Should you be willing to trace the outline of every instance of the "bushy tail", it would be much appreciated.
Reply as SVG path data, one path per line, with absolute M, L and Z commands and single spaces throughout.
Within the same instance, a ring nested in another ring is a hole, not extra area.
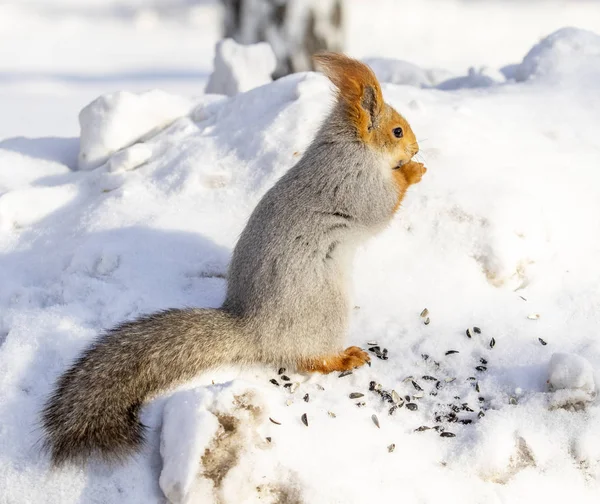
M 45 443 L 55 464 L 86 459 L 96 454 L 107 460 L 120 459 L 132 454 L 143 443 L 145 427 L 138 421 L 138 411 L 148 398 L 178 383 L 192 378 L 204 370 L 222 364 L 254 360 L 254 351 L 242 337 L 238 321 L 230 315 L 220 310 L 206 309 L 190 309 L 159 312 L 116 327 L 103 336 L 80 356 L 73 366 L 61 376 L 43 411 L 42 422 L 47 436 Z

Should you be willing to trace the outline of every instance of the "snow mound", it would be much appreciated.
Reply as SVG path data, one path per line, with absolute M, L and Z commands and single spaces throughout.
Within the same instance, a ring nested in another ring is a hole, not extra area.
M 272 82 L 272 75 L 275 70 L 277 62 L 275 55 L 270 45 L 265 42 L 248 45 L 239 44 L 232 39 L 228 38 L 217 42 L 214 60 L 214 70 L 210 77 L 205 89 L 206 93 L 221 94 L 231 96 Z
M 153 90 L 141 93 L 134 93 L 123 91 L 102 95 L 81 110 L 79 115 L 80 129 L 80 150 L 78 158 L 78 166 L 80 170 L 90 170 L 98 167 L 105 163 L 113 153 L 155 134 L 178 118 L 188 114 L 192 107 L 192 102 L 188 99 L 158 90 Z M 118 159 L 112 166 L 113 170 L 123 167 L 132 168 L 133 160 L 138 163 L 146 161 L 150 156 L 139 149 Z
M 594 378 L 594 371 L 590 362 L 586 359 L 576 354 L 564 353 L 556 353 L 552 355 L 549 366 L 549 373 L 548 384 L 550 391 L 556 392 L 551 400 L 552 407 L 567 407 L 571 406 L 577 408 L 594 398 L 596 389 Z
M 530 50 L 516 70 L 515 77 L 519 82 L 542 78 L 553 79 L 568 76 L 575 76 L 583 72 L 588 72 L 592 68 L 600 69 L 600 36 L 593 32 L 581 29 L 566 27 L 553 33 L 542 40 Z
M 441 69 L 424 69 L 416 65 L 406 61 L 387 58 L 369 58 L 362 60 L 372 68 L 380 82 L 402 85 L 408 85 L 418 87 L 432 87 L 448 79 L 452 76 L 451 72 Z
M 472 67 L 468 69 L 468 74 L 464 76 L 448 79 L 438 84 L 436 88 L 443 90 L 451 90 L 488 87 L 494 86 L 502 83 L 506 81 L 506 77 L 501 71 L 488 67 L 482 67 L 478 69 Z

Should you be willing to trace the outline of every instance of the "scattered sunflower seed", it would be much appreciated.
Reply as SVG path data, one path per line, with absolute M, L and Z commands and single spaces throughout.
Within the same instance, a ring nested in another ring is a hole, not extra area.
M 392 453 L 395 449 L 395 444 L 391 443 L 393 444 L 390 444 L 387 448 L 389 453 Z
M 349 396 L 350 399 L 357 399 L 364 396 L 364 394 L 356 392 L 352 393 Z
M 458 421 L 460 422 L 459 423 L 467 425 L 472 423 L 472 419 L 462 419 Z
M 420 399 L 424 397 L 424 393 L 422 392 L 418 392 L 414 394 L 413 394 L 412 398 L 415 399 Z
M 474 333 L 479 334 L 481 334 L 481 329 L 479 327 L 475 326 L 473 328 Z
M 273 385 L 278 386 L 279 386 L 279 382 L 275 379 L 271 379 L 270 381 Z
M 375 391 L 376 386 L 376 382 L 374 381 L 370 381 L 369 386 L 369 391 Z
M 406 403 L 406 408 L 410 410 L 410 411 L 414 411 L 418 410 L 418 405 L 415 403 L 408 403 L 407 405 Z
M 460 408 L 459 407 L 455 405 L 451 405 L 451 409 L 454 413 L 458 413 L 460 410 Z
M 460 396 L 454 396 L 455 401 L 456 400 L 460 400 Z
M 293 404 L 293 401 L 291 400 L 286 400 L 286 406 L 289 406 Z
M 303 398 L 303 399 L 305 402 L 309 402 L 309 395 L 310 394 L 306 393 Z
M 422 376 L 422 379 L 429 381 L 437 381 L 437 378 L 434 377 L 429 375 L 426 375 Z
M 462 408 L 463 411 L 472 412 L 474 412 L 473 408 L 472 410 L 468 405 L 463 405 Z
M 283 368 L 283 367 L 278 370 L 278 375 L 282 375 L 284 372 L 285 374 L 286 368 Z
M 421 356 L 423 360 L 427 361 L 429 359 L 429 355 L 427 354 L 422 354 Z
M 490 348 L 494 348 L 496 343 L 495 338 L 492 337 L 489 344 Z
M 421 426 L 416 429 L 415 428 L 415 432 L 422 432 L 431 429 L 430 427 L 426 426 Z
M 398 405 L 394 405 L 388 410 L 388 414 L 390 415 L 394 415 L 392 414 L 398 409 Z
M 515 396 L 511 396 L 509 399 L 509 404 L 513 405 L 517 405 L 518 401 L 516 397 Z
M 380 426 L 378 418 L 374 413 L 371 418 L 373 422 L 376 426 L 378 428 L 380 428 Z
M 476 382 L 475 387 L 476 392 L 479 393 L 480 391 L 480 387 L 478 382 Z
M 528 319 L 533 320 L 538 320 L 540 318 L 540 314 L 538 313 L 532 313 L 527 316 Z
M 440 434 L 441 437 L 446 437 L 451 438 L 449 437 L 453 437 L 457 436 L 453 433 L 445 431 Z
M 527 298 L 523 296 L 519 295 L 521 296 L 519 296 L 522 300 L 527 301 Z
M 361 407 L 363 407 L 367 404 L 364 402 L 358 402 L 357 401 L 356 406 L 360 408 Z
M 302 422 L 308 427 L 308 420 L 307 415 L 308 414 L 304 413 L 301 418 Z
M 407 401 L 405 402 L 410 402 L 411 400 L 410 396 L 409 395 L 405 395 L 404 398 Z
M 441 387 L 442 385 L 440 381 L 438 381 L 435 385 L 436 389 L 439 389 L 437 390 L 441 389 Z
M 369 351 L 377 354 L 378 353 L 380 352 L 381 348 L 378 346 L 375 346 L 368 348 Z
M 429 312 L 427 308 L 424 308 L 420 314 L 421 315 L 419 316 L 424 318 L 428 316 L 429 314 Z
M 467 378 L 467 381 L 475 381 L 477 380 L 476 377 L 472 376 L 471 376 Z
M 347 376 L 353 374 L 353 371 L 351 370 L 348 370 L 344 371 L 338 375 L 339 378 Z
M 408 376 L 402 381 L 405 382 L 411 381 L 415 378 L 411 375 L 409 376 Z
M 451 383 L 457 379 L 454 377 L 447 377 L 446 379 L 445 377 L 445 382 L 447 383 Z
M 286 388 L 290 388 L 292 387 L 292 383 L 287 383 L 283 385 L 285 389 Z
M 417 391 L 421 391 L 423 390 L 418 383 L 413 380 L 411 381 L 413 386 Z
M 324 387 L 319 384 L 316 384 L 316 386 L 319 390 L 324 391 L 325 389 Z
M 450 350 L 446 352 L 445 353 L 446 357 L 448 355 L 456 354 L 460 352 L 455 350 L 454 350 Z
M 398 393 L 394 390 L 392 390 L 391 394 L 393 402 L 396 404 L 399 404 L 404 402 L 404 401 Z
M 429 325 L 430 323 L 430 319 L 428 316 L 424 321 L 424 325 Z
M 538 338 L 539 342 L 544 346 L 548 345 L 547 344 L 547 342 L 541 338 Z
M 480 411 L 477 416 L 478 416 L 479 420 L 480 419 L 485 416 L 485 413 L 482 411 Z
M 277 425 L 281 425 L 281 423 L 275 420 L 270 417 L 269 418 L 269 419 L 272 423 Z
M 480 372 L 485 372 L 487 369 L 487 367 L 483 366 L 477 366 L 475 369 Z
M 482 358 L 480 358 L 480 360 L 481 364 L 486 365 L 488 364 L 488 361 L 486 359 Z
M 328 413 L 329 417 L 334 418 L 336 418 L 336 414 L 330 411 L 326 412 Z
M 294 382 L 289 389 L 290 393 L 293 393 L 299 388 L 300 384 L 299 382 Z
M 366 345 L 371 346 L 375 346 L 379 344 L 375 341 L 371 341 L 366 343 L 368 344 Z
M 435 426 L 432 428 L 438 432 L 442 432 L 446 429 L 442 426 Z
M 485 398 L 480 396 L 479 398 L 478 396 L 478 401 L 480 402 L 484 402 L 485 400 Z
M 285 375 L 282 375 L 280 376 L 281 380 L 286 381 L 290 381 L 290 378 L 289 377 Z
M 472 338 L 471 330 L 469 329 L 466 330 L 466 335 L 468 338 Z
M 267 442 L 270 443 L 271 443 L 272 440 L 271 437 L 266 437 Z

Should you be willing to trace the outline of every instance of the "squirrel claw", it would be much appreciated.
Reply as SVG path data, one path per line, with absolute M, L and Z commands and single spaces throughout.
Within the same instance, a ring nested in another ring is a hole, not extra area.
M 427 172 L 427 168 L 422 163 L 416 162 L 411 160 L 400 168 L 409 185 L 415 184 L 421 181 L 423 175 Z

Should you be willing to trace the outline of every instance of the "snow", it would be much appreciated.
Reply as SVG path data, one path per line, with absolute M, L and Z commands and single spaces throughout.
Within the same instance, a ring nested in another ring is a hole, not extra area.
M 272 82 L 272 75 L 277 64 L 274 52 L 269 44 L 265 42 L 247 45 L 238 44 L 232 39 L 227 38 L 218 42 L 216 46 L 213 71 L 206 87 L 206 93 L 221 94 L 231 96 L 254 88 Z
M 355 55 L 414 61 L 414 74 L 447 67 L 458 80 L 469 72 L 495 82 L 475 89 L 466 81 L 453 91 L 431 88 L 449 79 L 446 75 L 426 86 L 383 84 L 384 97 L 411 121 L 429 172 L 411 191 L 390 227 L 358 253 L 354 275 L 354 309 L 348 345 L 377 342 L 390 356 L 344 377 L 286 373 L 297 387 L 293 393 L 269 383 L 279 370 L 267 368 L 213 370 L 148 404 L 141 417 L 149 427 L 148 446 L 137 456 L 120 465 L 50 470 L 47 458 L 39 453 L 39 410 L 59 374 L 103 329 L 138 315 L 167 307 L 218 306 L 224 298 L 226 268 L 236 240 L 256 202 L 305 150 L 333 102 L 327 79 L 312 73 L 297 74 L 234 96 L 203 95 L 216 40 L 187 18 L 176 11 L 165 21 L 144 13 L 146 29 L 105 14 L 106 3 L 47 0 L 37 5 L 10 6 L 11 19 L 35 28 L 51 42 L 89 28 L 79 53 L 73 43 L 55 72 L 80 71 L 94 81 L 26 77 L 18 72 L 47 72 L 51 66 L 37 38 L 27 45 L 18 30 L 0 36 L 26 48 L 22 58 L 0 59 L 16 81 L 0 80 L 0 213 L 0 503 L 122 503 L 195 502 L 263 502 L 352 503 L 401 501 L 408 503 L 597 502 L 600 495 L 600 403 L 595 391 L 600 367 L 599 213 L 600 87 L 594 55 L 580 59 L 571 49 L 547 57 L 561 77 L 515 82 L 502 66 L 521 61 L 535 43 L 568 22 L 594 30 L 593 5 L 578 1 L 567 12 L 555 2 L 502 7 L 516 16 L 512 34 L 488 24 L 490 41 L 502 30 L 507 46 L 476 44 L 485 28 L 475 23 L 488 1 L 474 4 L 418 2 L 398 11 L 409 35 L 417 33 L 410 19 L 420 13 L 430 22 L 407 56 L 398 52 L 398 43 L 372 48 L 385 35 L 371 28 L 372 38 L 352 38 Z M 110 107 L 87 139 L 104 165 L 78 172 L 77 112 L 99 96 L 127 91 L 121 108 Z M 418 405 L 418 410 L 396 409 L 368 386 L 373 381 Z M 169 76 L 123 74 L 123 70 L 153 58 Z M 99 33 L 114 50 L 94 62 L 88 49 Z M 170 97 L 138 107 L 147 89 L 161 88 Z M 451 414 L 458 407 L 457 417 L 473 423 L 435 422 L 435 417 Z M 437 425 L 457 436 L 443 437 L 433 429 L 415 432 L 418 427 Z M 589 33 L 567 31 L 569 40 L 591 40 Z M 115 80 L 97 81 L 100 72 L 114 72 Z M 507 16 L 490 1 L 486 13 Z M 364 7 L 353 1 L 353 24 Z M 73 13 L 69 23 L 56 14 L 62 9 Z M 142 16 L 132 1 L 130 20 Z M 164 13 L 161 1 L 145 10 Z M 182 61 L 194 72 L 176 73 Z M 127 40 L 132 52 L 115 50 Z M 378 70 L 395 73 L 395 62 Z M 430 323 L 418 316 L 426 306 Z

